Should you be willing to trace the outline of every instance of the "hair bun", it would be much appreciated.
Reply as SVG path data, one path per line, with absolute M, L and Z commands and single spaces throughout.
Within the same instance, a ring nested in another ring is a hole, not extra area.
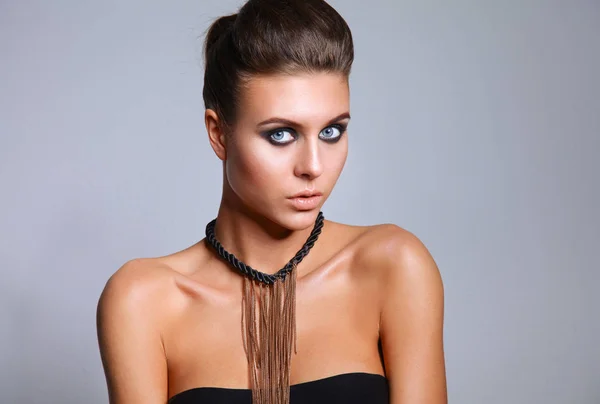
M 214 110 L 226 127 L 231 127 L 235 121 L 242 81 L 254 75 L 281 74 L 290 74 L 300 72 L 320 72 L 337 73 L 348 78 L 354 56 L 354 49 L 351 32 L 346 22 L 339 13 L 324 0 L 249 0 L 239 9 L 238 13 L 225 16 L 217 19 L 208 30 L 205 41 L 205 67 L 203 97 L 206 108 Z
M 206 35 L 205 44 L 205 55 L 207 56 L 214 47 L 217 42 L 231 32 L 237 18 L 238 14 L 237 13 L 218 18 L 210 27 L 209 31 Z

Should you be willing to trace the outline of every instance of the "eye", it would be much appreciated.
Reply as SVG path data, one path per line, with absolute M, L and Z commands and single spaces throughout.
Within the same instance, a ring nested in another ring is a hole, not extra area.
M 274 144 L 280 145 L 289 143 L 294 140 L 294 135 L 292 131 L 288 129 L 277 129 L 267 134 L 267 137 L 270 142 Z
M 337 141 L 341 136 L 344 130 L 344 128 L 338 125 L 332 125 L 322 130 L 320 134 L 319 135 L 323 140 L 330 141 Z

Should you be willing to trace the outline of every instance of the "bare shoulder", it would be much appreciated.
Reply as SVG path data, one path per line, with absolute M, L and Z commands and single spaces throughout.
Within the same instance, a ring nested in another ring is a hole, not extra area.
M 361 236 L 361 241 L 357 253 L 362 259 L 366 260 L 386 279 L 399 277 L 414 282 L 431 282 L 440 277 L 438 268 L 430 252 L 423 242 L 413 233 L 397 225 L 387 223 L 367 227 Z
M 414 234 L 407 230 L 392 224 L 371 226 L 363 235 L 359 255 L 366 265 L 370 265 L 379 282 L 381 304 L 380 319 L 380 336 L 382 343 L 386 374 L 390 382 L 391 402 L 416 402 L 447 403 L 443 346 L 444 293 L 441 276 L 435 261 L 424 243 Z
M 443 290 L 440 273 L 434 259 L 426 246 L 415 234 L 397 225 L 388 223 L 365 226 L 358 226 L 332 222 L 328 223 L 337 240 L 345 240 L 344 245 L 348 246 L 352 253 L 354 264 L 363 275 L 379 280 L 382 294 L 398 294 L 400 288 L 408 288 L 414 291 L 421 289 L 422 293 L 432 293 L 442 296 Z
M 169 281 L 173 279 L 174 271 L 162 263 L 158 260 L 150 258 L 139 258 L 128 261 L 124 264 L 108 279 L 100 297 L 99 304 L 99 308 L 103 308 L 108 305 L 117 304 L 132 308 L 136 306 L 145 307 L 152 304 L 166 293 Z
M 116 329 L 122 326 L 121 321 L 139 328 L 144 328 L 160 336 L 162 330 L 174 311 L 178 294 L 172 292 L 176 289 L 176 279 L 179 274 L 158 258 L 136 258 L 125 263 L 108 279 L 99 298 L 96 312 L 97 328 L 102 343 L 104 333 L 111 333 Z M 120 332 L 126 332 L 123 327 Z
M 105 372 L 111 403 L 139 402 L 150 403 L 166 402 L 167 392 L 167 366 L 161 331 L 169 314 L 173 294 L 169 293 L 173 277 L 172 271 L 155 259 L 135 259 L 124 264 L 108 280 L 100 296 L 97 308 L 97 329 L 100 352 Z

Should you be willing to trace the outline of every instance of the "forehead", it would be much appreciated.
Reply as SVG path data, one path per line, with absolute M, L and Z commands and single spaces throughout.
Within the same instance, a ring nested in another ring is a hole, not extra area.
M 333 117 L 349 111 L 349 90 L 347 78 L 344 74 L 319 72 L 320 73 L 303 73 L 288 75 L 283 74 L 254 76 L 247 81 L 240 93 L 238 115 L 239 121 L 253 121 L 258 122 L 275 116 L 298 121 L 319 120 L 327 121 Z

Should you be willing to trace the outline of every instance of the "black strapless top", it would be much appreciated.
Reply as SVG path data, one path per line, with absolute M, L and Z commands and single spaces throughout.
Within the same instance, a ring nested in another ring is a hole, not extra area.
M 290 385 L 290 404 L 328 404 L 333 403 L 356 404 L 389 404 L 388 381 L 384 376 L 376 374 L 356 372 L 331 376 L 321 379 Z M 169 399 L 168 404 L 196 404 L 200 403 L 211 404 L 251 404 L 251 389 L 241 389 L 210 387 L 200 387 L 187 390 L 177 394 Z

